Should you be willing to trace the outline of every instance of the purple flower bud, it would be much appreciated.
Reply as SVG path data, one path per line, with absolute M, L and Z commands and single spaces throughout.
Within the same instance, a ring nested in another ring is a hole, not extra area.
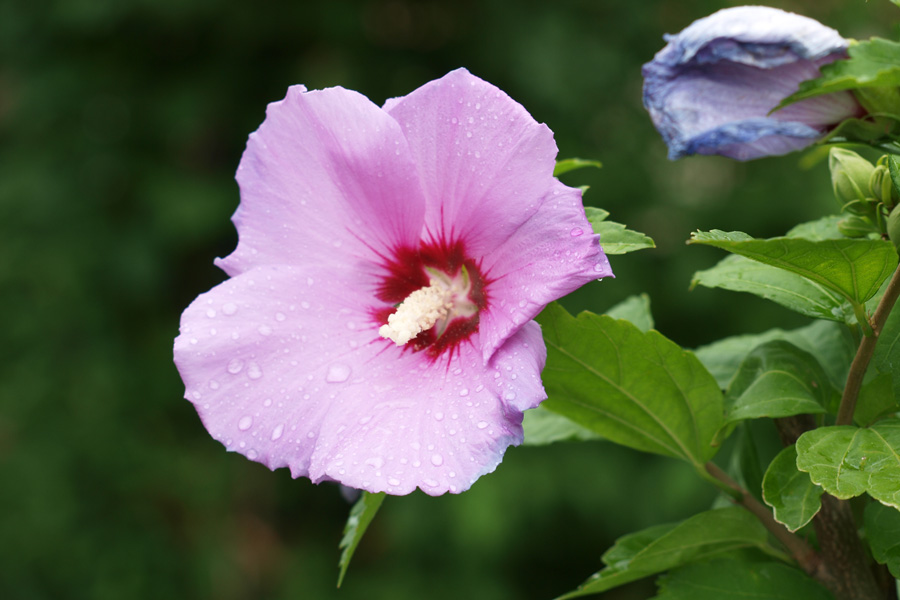
M 806 147 L 845 119 L 861 115 L 863 110 L 850 92 L 840 92 L 803 100 L 769 114 L 785 97 L 796 91 L 800 82 L 820 76 L 820 66 L 846 57 L 848 42 L 835 31 L 812 19 L 770 7 L 745 6 L 721 10 L 695 22 L 678 34 L 664 36 L 668 43 L 643 69 L 644 80 L 643 101 L 654 123 L 669 147 L 669 159 L 674 159 L 693 154 L 718 154 L 741 160 L 784 154 Z

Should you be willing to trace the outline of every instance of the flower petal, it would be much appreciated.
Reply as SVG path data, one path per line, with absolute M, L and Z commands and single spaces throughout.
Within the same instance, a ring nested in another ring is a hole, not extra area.
M 545 125 L 537 123 L 523 107 L 497 88 L 459 68 L 440 79 L 426 84 L 404 97 L 388 101 L 384 109 L 400 123 L 409 143 L 425 193 L 427 205 L 426 222 L 428 231 L 437 238 L 465 240 L 469 255 L 486 256 L 502 243 L 538 209 L 539 203 L 551 186 L 557 150 L 552 133 Z
M 594 235 L 585 215 L 580 190 L 568 187 L 556 180 L 552 189 L 542 201 L 537 212 L 490 255 L 484 258 L 484 266 L 487 278 L 492 281 L 489 287 L 489 309 L 481 315 L 479 326 L 484 359 L 488 360 L 512 332 L 535 317 L 548 303 L 571 292 L 592 280 L 613 276 L 608 260 L 600 246 L 600 236 Z
M 236 251 L 216 263 L 231 275 L 265 264 L 341 264 L 401 245 L 413 245 L 420 239 L 426 207 L 407 143 L 397 122 L 359 93 L 340 88 L 306 92 L 302 86 L 293 86 L 284 100 L 269 105 L 265 121 L 250 137 L 236 176 L 241 189 L 241 203 L 233 218 L 240 238 Z
M 800 82 L 819 76 L 819 66 L 846 56 L 847 42 L 835 31 L 809 18 L 766 7 L 738 7 L 724 10 L 697 21 L 676 36 L 666 36 L 668 43 L 644 68 L 644 103 L 669 148 L 669 158 L 674 159 L 691 154 L 720 154 L 741 160 L 786 153 L 807 146 L 840 121 L 860 114 L 860 107 L 850 92 L 842 92 L 802 101 L 770 114 L 782 99 L 795 92 Z
M 799 59 L 815 60 L 845 51 L 849 43 L 835 30 L 826 26 L 813 19 L 767 6 L 740 6 L 720 10 L 694 22 L 678 34 L 665 36 L 668 45 L 654 57 L 654 61 L 674 67 L 692 64 L 704 64 L 725 61 L 739 63 L 765 69 L 795 62 Z
M 486 368 L 477 344 L 462 344 L 453 355 L 434 362 L 381 338 L 366 318 L 367 295 L 352 283 L 358 275 L 351 269 L 264 266 L 242 273 L 197 298 L 182 316 L 181 333 L 175 344 L 175 360 L 186 386 L 186 398 L 193 402 L 211 435 L 231 449 L 273 468 L 288 466 L 295 477 L 308 476 L 315 482 L 334 480 L 352 487 L 403 495 L 419 487 L 430 494 L 465 491 L 480 475 L 494 470 L 507 446 L 522 441 L 521 411 L 537 405 L 545 396 L 539 378 L 546 354 L 537 324 L 527 323 L 497 351 Z

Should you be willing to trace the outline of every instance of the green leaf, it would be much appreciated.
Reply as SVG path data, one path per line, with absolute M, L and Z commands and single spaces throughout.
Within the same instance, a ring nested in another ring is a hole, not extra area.
M 650 300 L 648 294 L 642 294 L 631 296 L 608 310 L 605 314 L 615 319 L 623 319 L 629 321 L 643 332 L 646 332 L 654 327 L 654 323 L 650 308 Z
M 636 449 L 688 460 L 704 474 L 703 465 L 717 451 L 710 443 L 722 423 L 722 395 L 715 381 L 695 357 L 655 331 L 643 332 L 629 322 L 584 312 L 575 319 L 556 303 L 552 303 L 538 316 L 548 348 L 548 356 L 543 378 L 549 397 L 543 405 L 614 442 Z
M 767 533 L 760 523 L 745 509 L 734 506 L 700 513 L 680 523 L 657 526 L 620 538 L 602 557 L 605 568 L 589 578 L 575 590 L 562 596 L 557 600 L 563 600 L 602 592 L 630 582 L 717 554 L 741 548 L 754 547 L 764 549 L 767 544 Z
M 844 215 L 830 215 L 813 221 L 802 223 L 797 225 L 787 232 L 786 237 L 793 238 L 800 238 L 812 241 L 819 241 L 833 239 L 843 239 L 845 236 L 839 231 L 838 224 L 844 217 Z
M 797 467 L 797 454 L 795 445 L 783 449 L 772 461 L 763 479 L 762 489 L 764 502 L 773 508 L 775 519 L 793 532 L 808 524 L 821 508 L 821 496 L 824 490 L 813 483 L 807 473 L 799 471 Z
M 562 441 L 587 441 L 604 439 L 600 435 L 579 425 L 561 414 L 552 412 L 541 405 L 536 408 L 525 411 L 523 420 L 524 438 L 524 445 L 537 446 Z
M 852 426 L 838 426 L 824 427 L 804 433 L 797 441 L 797 468 L 810 474 L 813 482 L 821 486 L 829 493 L 841 499 L 847 499 L 867 492 L 876 500 L 900 509 L 900 418 L 891 418 L 879 421 L 869 428 L 865 429 Z
M 813 241 L 804 239 L 783 237 L 767 239 L 755 239 L 742 232 L 726 232 L 714 230 L 709 232 L 695 232 L 689 242 L 714 246 L 800 275 L 842 296 L 858 307 L 876 294 L 886 278 L 891 275 L 897 265 L 898 258 L 892 244 L 886 240 L 852 239 L 832 239 Z
M 586 207 L 585 212 L 595 234 L 599 234 L 601 246 L 606 254 L 617 255 L 647 248 L 655 248 L 655 243 L 651 238 L 642 233 L 627 229 L 625 225 L 606 220 L 609 214 L 607 211 L 593 207 Z
M 892 386 L 894 401 L 900 400 L 900 305 L 889 314 L 877 341 L 872 362 L 880 372 L 890 373 L 893 377 L 893 382 Z
M 809 317 L 832 320 L 844 323 L 855 317 L 840 295 L 795 273 L 791 272 L 737 255 L 729 255 L 712 268 L 694 273 L 690 287 L 698 285 L 711 288 L 722 288 L 730 291 L 747 292 L 777 303 L 789 309 Z
M 553 176 L 558 177 L 563 174 L 571 171 L 587 167 L 599 168 L 603 167 L 600 161 L 582 159 L 578 158 L 571 158 L 557 161 L 554 169 Z
M 880 373 L 871 380 L 864 384 L 861 389 L 853 417 L 856 424 L 863 427 L 868 426 L 880 419 L 900 411 L 900 406 L 893 391 L 893 376 L 889 373 Z
M 744 359 L 753 349 L 762 344 L 774 340 L 785 340 L 813 355 L 828 375 L 832 385 L 839 388 L 844 385 L 849 367 L 856 353 L 857 345 L 847 328 L 832 322 L 818 321 L 808 326 L 790 331 L 774 329 L 758 334 L 733 336 L 694 350 L 696 356 L 714 376 L 722 389 L 726 389 Z
M 775 110 L 797 101 L 820 95 L 844 90 L 869 87 L 893 87 L 900 86 L 900 44 L 880 38 L 873 38 L 866 41 L 851 44 L 848 49 L 849 59 L 836 61 L 821 67 L 822 77 L 801 83 L 797 92 L 784 99 Z
M 660 580 L 660 591 L 655 600 L 717 600 L 730 599 L 753 600 L 833 600 L 833 596 L 823 587 L 799 570 L 779 562 L 737 560 L 733 558 L 723 558 L 694 564 L 675 570 Z
M 866 536 L 873 556 L 876 561 L 887 566 L 891 574 L 896 578 L 900 579 L 900 513 L 894 508 L 878 503 L 870 503 L 865 510 L 864 517 Z
M 341 586 L 353 555 L 366 530 L 372 521 L 380 507 L 385 497 L 385 492 L 375 494 L 364 491 L 352 508 L 344 529 L 344 533 L 339 545 L 342 552 L 339 563 L 340 570 L 337 587 Z
M 824 371 L 812 355 L 783 340 L 774 340 L 756 347 L 744 360 L 729 387 L 725 398 L 726 414 L 726 424 L 746 419 L 765 417 L 777 418 L 801 414 L 819 414 L 825 412 L 825 405 L 832 393 L 832 388 Z

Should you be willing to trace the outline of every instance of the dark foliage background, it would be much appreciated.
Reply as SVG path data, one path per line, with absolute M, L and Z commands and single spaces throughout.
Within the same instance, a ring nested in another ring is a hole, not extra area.
M 460 66 L 500 86 L 555 130 L 561 156 L 602 159 L 603 171 L 574 173 L 568 183 L 593 186 L 585 199 L 656 239 L 659 249 L 613 260 L 618 278 L 590 286 L 569 301 L 570 308 L 601 311 L 635 292 L 649 291 L 660 331 L 690 347 L 725 335 L 802 322 L 755 299 L 719 291 L 687 290 L 691 274 L 716 262 L 716 251 L 682 245 L 692 229 L 722 228 L 770 236 L 834 208 L 824 164 L 800 172 L 797 156 L 739 164 L 712 157 L 671 163 L 640 102 L 640 66 L 662 47 L 661 36 L 730 3 L 719 1 L 509 0 L 222 1 L 202 0 L 0 0 L 0 542 L 0 597 L 12 599 L 102 599 L 401 598 L 544 599 L 569 590 L 597 568 L 600 555 L 619 534 L 686 516 L 710 504 L 713 495 L 680 465 L 599 443 L 511 449 L 501 467 L 462 496 L 389 498 L 358 553 L 342 591 L 335 590 L 338 539 L 349 506 L 334 486 L 313 486 L 226 452 L 203 431 L 170 360 L 180 312 L 197 295 L 224 279 L 211 260 L 230 252 L 237 240 L 229 219 L 239 200 L 233 177 L 247 135 L 261 123 L 266 103 L 281 98 L 289 84 L 352 87 L 380 103 Z M 849 37 L 890 36 L 896 9 L 883 0 L 798 0 L 773 4 L 819 19 Z M 653 585 L 642 582 L 608 597 L 639 598 L 653 595 Z

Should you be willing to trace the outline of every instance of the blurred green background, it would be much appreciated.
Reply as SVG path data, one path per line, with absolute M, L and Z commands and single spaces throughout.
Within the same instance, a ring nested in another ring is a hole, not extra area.
M 718 1 L 514 0 L 323 0 L 319 2 L 176 0 L 0 0 L 0 468 L 0 597 L 7 599 L 218 599 L 397 598 L 546 599 L 573 588 L 598 567 L 600 555 L 616 537 L 637 528 L 685 517 L 709 505 L 713 494 L 679 464 L 599 443 L 511 449 L 501 467 L 461 496 L 388 498 L 353 562 L 343 589 L 336 590 L 338 542 L 349 506 L 335 486 L 315 486 L 227 453 L 207 435 L 188 401 L 170 356 L 180 312 L 197 295 L 225 278 L 211 261 L 232 251 L 237 239 L 229 219 L 239 200 L 233 176 L 247 136 L 263 119 L 266 103 L 282 98 L 288 85 L 341 86 L 361 91 L 379 104 L 461 65 L 502 88 L 555 131 L 561 155 L 603 160 L 603 171 L 573 173 L 567 183 L 592 186 L 585 200 L 655 238 L 659 249 L 612 259 L 617 278 L 592 285 L 569 301 L 569 308 L 602 311 L 633 293 L 649 291 L 659 329 L 683 345 L 695 346 L 728 334 L 803 324 L 800 320 L 749 296 L 687 287 L 692 273 L 721 257 L 714 249 L 683 246 L 692 229 L 740 229 L 764 237 L 834 209 L 825 165 L 798 171 L 799 155 L 740 164 L 717 158 L 697 158 L 671 163 L 640 102 L 640 66 L 663 46 L 661 36 L 730 3 Z M 818 19 L 850 37 L 894 36 L 896 9 L 884 0 L 802 0 L 772 3 Z M 646 581 L 606 597 L 645 598 L 654 592 Z

